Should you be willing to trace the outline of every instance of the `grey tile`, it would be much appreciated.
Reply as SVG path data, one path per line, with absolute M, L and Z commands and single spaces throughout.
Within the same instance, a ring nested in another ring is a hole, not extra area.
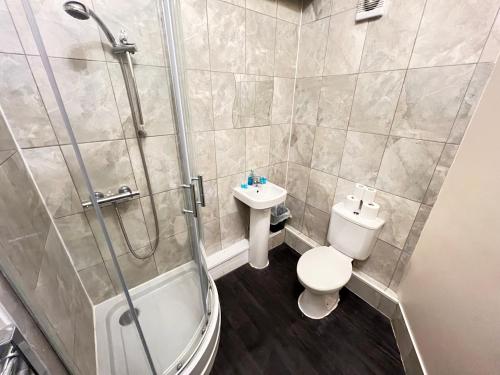
M 290 140 L 289 161 L 299 164 L 306 167 L 310 167 L 311 165 L 312 154 L 314 142 L 315 131 L 316 127 L 312 126 L 294 124 L 292 127 L 291 139 Z
M 318 242 L 320 244 L 326 244 L 326 237 L 330 218 L 330 214 L 324 212 L 306 204 L 305 209 L 303 221 L 302 232 L 307 236 Z
M 186 69 L 199 69 L 210 70 L 207 13 L 207 0 L 185 0 L 180 3 L 181 8 L 182 26 L 184 57 L 184 61 Z
M 303 3 L 302 16 L 302 24 L 305 24 L 329 16 L 331 11 L 332 0 L 313 0 Z
M 431 142 L 404 138 L 390 137 L 380 166 L 380 170 L 377 178 L 376 187 L 388 192 L 421 202 L 423 199 L 429 183 L 444 146 L 442 143 Z
M 337 177 L 328 174 L 323 172 L 312 169 L 310 175 L 307 193 L 306 203 L 311 206 L 325 212 L 330 212 L 333 202 L 337 181 Z
M 23 151 L 24 156 L 32 173 L 36 183 L 40 190 L 49 210 L 54 217 L 58 217 L 72 214 L 82 212 L 81 202 L 74 185 L 59 147 L 55 146 L 47 147 L 28 149 Z M 57 182 L 57 189 L 54 188 L 54 182 Z
M 422 204 L 419 209 L 412 226 L 404 247 L 404 251 L 410 255 L 413 253 L 422 231 L 432 209 L 433 207 Z
M 215 145 L 215 136 L 213 130 L 208 132 L 201 132 L 191 133 L 191 138 L 193 146 L 192 148 L 194 160 L 196 166 L 196 170 L 198 174 L 202 175 L 205 180 L 215 179 L 217 175 Z
M 181 185 L 181 181 L 176 140 L 176 136 L 172 135 L 150 137 L 135 139 L 127 139 L 127 146 L 136 182 L 142 196 L 149 195 L 147 184 L 139 148 L 138 142 L 142 143 L 147 167 L 151 184 L 152 192 L 156 193 L 177 188 Z
M 444 148 L 431 180 L 424 197 L 423 203 L 430 205 L 434 204 L 450 167 L 455 157 L 456 153 L 458 149 L 458 145 L 447 144 Z
M 307 77 L 322 76 L 325 57 L 325 53 L 327 46 L 327 41 L 329 25 L 329 19 L 325 18 L 317 21 L 302 25 L 300 31 L 300 40 L 297 64 L 297 77 Z
M 359 131 L 382 134 L 389 134 L 405 75 L 405 71 L 392 71 L 387 72 L 360 74 L 358 78 L 351 116 L 349 124 L 349 129 Z
M 294 77 L 295 73 L 296 63 L 298 48 L 299 27 L 295 24 L 280 20 L 277 20 L 276 27 L 276 43 L 275 58 L 274 75 L 282 77 Z
M 30 70 L 26 57 L 17 55 L 0 54 L 0 89 L 2 93 L 0 97 L 0 103 L 10 124 L 14 136 L 21 147 L 37 147 L 57 144 L 56 138 L 40 95 Z
M 346 131 L 341 130 L 318 127 L 317 126 L 316 131 L 311 167 L 318 170 L 334 175 L 338 175 L 341 163 L 342 155 L 346 138 Z
M 270 126 L 247 128 L 245 137 L 246 139 L 246 170 L 262 167 L 269 165 L 270 149 Z
M 212 107 L 212 92 L 210 72 L 194 70 L 189 70 L 186 74 L 187 90 L 188 102 L 190 114 L 190 131 L 205 131 L 214 129 Z
M 286 200 L 285 205 L 290 211 L 291 216 L 287 221 L 287 225 L 289 225 L 300 231 L 302 230 L 302 226 L 305 208 L 305 203 L 302 201 L 293 197 L 292 195 L 288 194 Z
M 272 124 L 279 124 L 288 123 L 291 121 L 292 113 L 293 102 L 294 88 L 294 80 L 292 79 L 275 77 L 274 80 L 273 101 L 272 106 Z
M 284 188 L 286 188 L 286 181 L 287 165 L 286 161 L 281 163 L 275 164 L 269 167 L 269 181 L 275 184 Z
M 355 185 L 355 182 L 350 181 L 339 177 L 337 180 L 337 182 L 334 199 L 333 202 L 334 205 L 344 201 L 347 196 L 353 194 Z
M 276 19 L 262 14 L 247 10 L 246 13 L 246 38 L 245 42 L 246 54 L 246 73 L 250 74 L 265 75 L 272 75 L 274 71 L 275 37 L 269 37 L 276 34 Z
M 217 169 L 218 177 L 221 177 L 245 171 L 245 129 L 234 129 L 232 130 L 221 130 L 215 132 L 215 141 L 216 151 Z
M 144 260 L 135 258 L 132 254 L 129 253 L 118 256 L 118 262 L 120 269 L 123 274 L 127 288 L 132 288 L 150 280 L 157 276 L 158 272 L 156 268 L 154 258 L 148 258 Z M 105 263 L 107 269 L 114 287 L 117 291 L 122 289 L 117 272 L 111 260 L 107 260 Z
M 370 256 L 365 261 L 355 261 L 355 267 L 385 285 L 388 286 L 391 280 L 401 253 L 401 250 L 381 240 L 377 240 L 377 241 Z
M 234 118 L 235 114 L 234 108 L 237 97 L 237 86 L 234 74 L 231 73 L 211 72 L 212 84 L 213 112 L 215 130 L 216 129 L 231 129 L 237 125 L 237 123 Z
M 456 116 L 472 74 L 474 67 L 470 65 L 462 66 L 438 67 L 423 69 L 409 70 L 407 74 L 396 112 L 391 134 L 408 137 L 439 141 L 446 141 Z
M 483 50 L 479 62 L 490 62 L 494 63 L 497 61 L 500 50 L 500 18 L 497 13 L 497 16 L 491 30 Z
M 278 0 L 277 11 L 277 18 L 280 19 L 297 24 L 301 23 L 300 22 L 301 12 L 301 8 L 302 0 Z
M 368 185 L 372 186 L 376 183 L 377 176 L 387 140 L 387 136 L 349 131 L 348 130 L 345 145 L 339 175 L 344 178 Z
M 270 128 L 270 163 L 273 164 L 287 161 L 288 157 L 290 137 L 291 124 L 282 124 L 280 125 L 272 125 Z
M 222 249 L 227 247 L 240 240 L 248 237 L 248 226 L 249 214 L 248 209 L 245 205 L 241 211 L 237 212 L 221 217 L 220 221 L 221 231 L 221 243 Z
M 331 14 L 333 15 L 347 10 L 356 8 L 358 3 L 358 0 L 334 0 L 332 1 Z
M 290 162 L 288 164 L 287 185 L 288 193 L 292 195 L 298 199 L 305 202 L 307 193 L 307 189 L 309 177 L 310 169 L 306 167 Z
M 493 70 L 493 64 L 482 63 L 477 65 L 459 110 L 452 129 L 448 138 L 448 142 L 451 143 L 460 144 L 472 117 L 479 103 L 482 94 Z
M 221 250 L 221 239 L 220 224 L 220 220 L 218 219 L 210 222 L 205 223 L 203 227 L 204 238 L 204 242 L 203 242 L 207 255 L 210 255 L 220 250 Z
M 56 225 L 62 237 L 77 271 L 93 266 L 103 261 L 93 234 L 86 217 L 83 213 L 76 214 L 63 217 L 56 220 Z
M 356 85 L 356 75 L 342 75 L 340 76 L 335 76 L 323 77 L 319 103 L 318 116 L 318 126 L 342 129 L 346 129 L 348 125 L 354 93 Z
M 324 71 L 324 75 L 344 74 L 357 73 L 359 70 L 367 26 L 367 22 L 355 23 L 355 10 L 350 10 L 345 12 L 335 15 L 330 18 L 330 28 L 328 40 Z
M 400 249 L 402 249 L 405 243 L 419 208 L 419 203 L 413 201 L 380 191 L 378 190 L 376 200 L 380 206 L 379 217 L 385 220 L 385 223 L 379 235 L 380 239 Z
M 411 254 L 405 253 L 407 252 L 402 252 L 400 257 L 398 261 L 396 269 L 392 278 L 389 286 L 391 290 L 398 291 L 399 287 L 399 285 L 405 273 L 408 264 L 410 260 Z
M 245 177 L 245 173 L 241 173 L 235 175 L 219 178 L 217 182 L 218 184 L 219 206 L 219 213 L 221 217 L 226 216 L 230 214 L 238 212 L 242 207 L 243 203 L 237 200 L 233 195 L 233 188 L 240 185 L 244 181 Z
M 494 0 L 483 1 L 479 4 L 474 2 L 461 2 L 451 7 L 439 0 L 431 0 L 426 3 L 425 13 L 422 20 L 413 52 L 410 67 L 417 67 L 459 64 L 477 62 L 487 38 L 498 8 L 498 3 Z M 457 29 L 455 25 L 462 26 Z
M 213 70 L 217 71 L 236 72 L 243 73 L 245 69 L 245 10 L 243 9 L 218 0 L 208 0 L 208 20 L 210 47 L 210 56 L 211 66 Z
M 277 0 L 246 0 L 246 8 L 261 13 L 274 17 L 276 17 L 277 7 Z
M 394 0 L 389 4 L 388 11 L 381 18 L 368 24 L 367 33 L 363 55 L 361 63 L 361 71 L 376 71 L 400 69 L 405 69 L 408 65 L 422 15 L 424 10 L 425 0 L 419 0 L 410 2 L 403 0 Z
M 154 257 L 159 274 L 166 272 L 191 260 L 192 258 L 191 254 L 192 254 L 190 245 L 188 232 L 183 232 L 167 238 L 162 238 L 161 244 L 155 253 Z
M 272 77 L 244 75 L 238 75 L 236 85 L 236 99 L 233 105 L 233 117 L 234 127 L 247 127 L 271 125 L 271 114 L 273 103 L 274 82 Z
M 354 293 L 363 300 L 375 308 L 379 305 L 382 297 L 380 293 L 376 290 L 363 281 L 355 275 L 353 275 L 348 282 L 346 286 L 350 291 Z
M 80 271 L 78 273 L 86 290 L 94 305 L 102 302 L 114 296 L 116 293 L 104 263 L 102 262 L 98 264 Z
M 381 295 L 380 301 L 377 307 L 377 310 L 381 312 L 383 314 L 391 320 L 399 306 L 397 302 L 395 302 L 389 298 L 386 297 Z M 396 270 L 395 274 L 398 271 Z
M 309 125 L 316 125 L 317 123 L 319 101 L 322 82 L 322 78 L 304 78 L 296 80 L 294 103 L 294 122 Z
M 13 21 L 11 17 L 8 9 L 5 2 L 1 0 L 0 5 L 0 52 L 5 53 L 17 53 L 21 54 L 24 53 L 23 49 L 17 34 Z

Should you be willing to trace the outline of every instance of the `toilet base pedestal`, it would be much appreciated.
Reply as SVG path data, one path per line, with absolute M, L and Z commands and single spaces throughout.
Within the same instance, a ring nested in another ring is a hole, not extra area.
M 307 289 L 305 289 L 301 294 L 298 299 L 298 306 L 304 315 L 312 319 L 321 319 L 327 316 L 338 306 L 339 298 L 339 290 L 332 293 L 326 294 L 316 294 Z

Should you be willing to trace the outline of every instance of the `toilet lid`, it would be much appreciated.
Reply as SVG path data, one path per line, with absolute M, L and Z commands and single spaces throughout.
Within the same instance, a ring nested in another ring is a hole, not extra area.
M 328 292 L 343 287 L 349 280 L 352 273 L 352 268 L 351 259 L 332 247 L 321 246 L 310 250 L 301 256 L 297 265 L 297 272 L 299 279 L 304 286 L 320 292 Z

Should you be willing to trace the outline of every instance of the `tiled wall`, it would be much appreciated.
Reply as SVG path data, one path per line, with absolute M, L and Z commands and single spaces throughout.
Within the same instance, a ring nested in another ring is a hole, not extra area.
M 44 330 L 73 374 L 95 374 L 95 358 L 93 312 L 92 305 L 82 285 L 60 238 L 20 155 L 11 139 L 3 118 L 0 113 L 0 202 L 0 257 L 1 271 L 13 285 L 18 294 Z
M 352 192 L 354 183 L 359 182 L 379 189 L 376 200 L 381 206 L 380 216 L 387 220 L 372 254 L 366 261 L 354 263 L 355 267 L 386 286 L 396 290 L 405 266 L 409 259 L 455 154 L 497 57 L 500 20 L 495 22 L 499 0 L 467 1 L 418 0 L 414 1 L 394 0 L 388 2 L 387 14 L 380 19 L 359 23 L 354 22 L 356 1 L 325 1 L 313 0 L 304 4 L 300 37 L 287 184 L 289 195 L 287 201 L 293 216 L 290 224 L 318 242 L 325 243 L 331 206 Z

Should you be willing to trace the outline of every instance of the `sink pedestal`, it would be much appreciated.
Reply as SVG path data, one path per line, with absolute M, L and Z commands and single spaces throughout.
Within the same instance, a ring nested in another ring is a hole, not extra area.
M 249 254 L 249 262 L 252 267 L 257 269 L 261 269 L 265 268 L 269 265 L 268 256 L 269 229 L 270 227 L 270 208 L 264 209 L 258 209 L 250 208 L 250 223 Z

